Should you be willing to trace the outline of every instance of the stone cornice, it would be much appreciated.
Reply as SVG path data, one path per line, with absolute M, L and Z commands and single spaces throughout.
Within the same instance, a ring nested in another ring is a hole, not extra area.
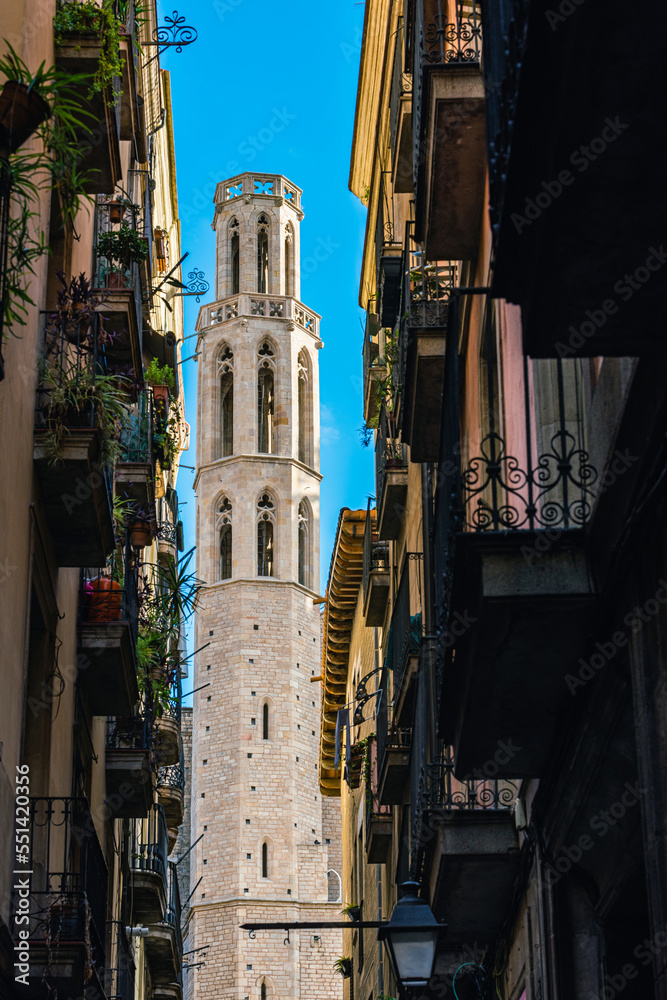
M 309 475 L 319 483 L 323 478 L 323 474 L 310 467 L 293 457 L 259 453 L 232 455 L 198 467 L 196 473 L 192 489 L 197 490 L 201 475 L 210 470 L 235 465 L 240 462 L 262 463 L 271 462 L 280 465 L 292 465 Z
M 284 587 L 292 587 L 300 591 L 304 594 L 313 599 L 314 603 L 321 603 L 322 597 L 314 591 L 304 586 L 295 580 L 287 580 L 271 577 L 240 577 L 210 583 L 202 583 L 201 587 L 202 591 L 213 591 L 226 589 L 241 585 L 269 584 L 273 586 Z

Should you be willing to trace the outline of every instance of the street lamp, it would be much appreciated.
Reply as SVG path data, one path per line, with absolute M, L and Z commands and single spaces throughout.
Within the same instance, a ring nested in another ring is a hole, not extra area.
M 438 923 L 428 904 L 417 896 L 419 885 L 415 882 L 405 882 L 401 887 L 404 894 L 397 903 L 389 921 L 378 929 L 378 939 L 386 942 L 396 982 L 407 989 L 425 987 L 432 976 L 435 963 L 438 940 L 446 929 L 446 925 Z

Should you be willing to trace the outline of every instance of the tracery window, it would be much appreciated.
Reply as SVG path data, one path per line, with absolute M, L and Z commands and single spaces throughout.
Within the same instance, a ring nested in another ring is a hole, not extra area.
M 275 506 L 274 499 L 267 491 L 261 495 L 257 505 L 257 576 L 274 576 L 274 540 Z
M 233 353 L 229 345 L 224 345 L 218 357 L 218 371 L 220 383 L 219 431 L 220 437 L 220 446 L 219 451 L 220 457 L 226 457 L 233 454 L 233 425 L 234 413 L 233 402 L 234 386 Z
M 223 496 L 217 504 L 216 514 L 219 537 L 219 579 L 223 580 L 232 578 L 232 505 L 227 496 Z

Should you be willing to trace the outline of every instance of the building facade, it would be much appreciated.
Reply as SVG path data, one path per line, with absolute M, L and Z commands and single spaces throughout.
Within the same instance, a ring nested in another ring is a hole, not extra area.
M 182 995 L 181 913 L 175 870 L 168 858 L 184 813 L 180 729 L 183 622 L 192 598 L 178 568 L 183 547 L 176 489 L 180 453 L 188 446 L 179 365 L 183 328 L 181 299 L 167 308 L 157 286 L 181 257 L 169 76 L 158 59 L 145 60 L 158 26 L 156 3 L 104 3 L 52 2 L 36 6 L 8 0 L 0 15 L 2 90 L 0 97 L 0 286 L 2 338 L 0 342 L 0 514 L 4 528 L 0 542 L 0 673 L 4 695 L 0 707 L 0 994 L 8 1000 L 178 1000 Z
M 366 920 L 391 917 L 403 882 L 412 878 L 437 918 L 447 925 L 424 996 L 542 1000 L 664 996 L 666 959 L 664 842 L 665 424 L 664 351 L 656 339 L 664 291 L 663 250 L 656 236 L 666 214 L 658 178 L 661 144 L 648 126 L 663 114 L 646 51 L 634 64 L 631 87 L 619 80 L 613 54 L 623 42 L 611 10 L 575 5 L 567 14 L 537 2 L 367 2 L 349 186 L 369 208 L 359 299 L 368 316 L 364 342 L 364 416 L 375 446 L 376 508 L 342 513 L 327 595 L 321 750 L 321 791 L 342 797 L 344 882 Z M 401 987 L 373 933 L 350 930 L 344 950 L 354 960 L 349 996 L 399 996 Z M 342 710 L 349 724 L 336 754 Z M 665 16 L 656 3 L 650 13 L 662 27 Z
M 192 745 L 192 843 L 199 841 L 191 856 L 192 899 L 188 917 L 187 950 L 207 957 L 189 973 L 188 995 L 199 999 L 334 996 L 338 987 L 332 964 L 339 954 L 336 933 L 259 931 L 253 939 L 239 926 L 248 920 L 287 921 L 330 919 L 339 909 L 337 880 L 328 874 L 330 850 L 340 849 L 336 812 L 324 810 L 318 783 L 317 754 L 321 636 L 319 585 L 319 395 L 318 384 L 319 316 L 300 302 L 299 239 L 301 191 L 283 176 L 248 173 L 220 182 L 215 193 L 216 300 L 201 309 L 199 319 L 198 451 L 196 472 L 198 572 L 202 585 L 196 628 L 197 650 Z

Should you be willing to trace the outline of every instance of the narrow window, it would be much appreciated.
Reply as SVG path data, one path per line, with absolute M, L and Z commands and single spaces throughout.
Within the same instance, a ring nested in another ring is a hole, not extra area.
M 273 524 L 269 521 L 260 521 L 258 525 L 258 576 L 273 576 Z
M 263 707 L 263 720 L 262 733 L 264 741 L 269 739 L 269 706 L 266 702 Z
M 261 368 L 258 377 L 258 452 L 263 453 L 273 453 L 274 394 L 274 374 L 270 368 Z
M 220 380 L 219 428 L 220 436 L 219 453 L 220 457 L 226 457 L 233 454 L 233 420 L 234 416 L 233 401 L 233 352 L 229 346 L 225 345 L 220 353 L 218 363 L 218 373 Z
M 297 456 L 299 460 L 305 464 L 312 465 L 312 417 L 310 367 L 306 351 L 301 351 L 298 357 L 298 397 L 297 401 L 298 411 L 298 441 Z
M 268 255 L 268 230 L 269 220 L 267 216 L 263 214 L 258 217 L 257 250 L 257 292 L 261 294 L 268 294 L 268 268 L 269 264 Z
M 293 295 L 292 277 L 292 243 L 293 237 L 291 225 L 287 225 L 284 247 L 284 265 L 285 269 L 284 280 L 285 295 L 289 296 Z
M 262 845 L 262 878 L 268 878 L 268 846 L 265 841 Z M 266 992 L 266 988 L 264 983 L 262 983 L 263 996 L 265 996 Z
M 227 497 L 223 497 L 217 507 L 217 521 L 219 533 L 219 579 L 223 580 L 232 578 L 232 505 Z
M 238 294 L 240 289 L 239 285 L 240 281 L 240 243 L 238 229 L 232 231 L 230 243 L 231 271 L 231 294 Z
M 298 575 L 299 583 L 304 586 L 310 586 L 309 573 L 309 534 L 308 511 L 307 505 L 305 501 L 301 501 L 298 510 Z

